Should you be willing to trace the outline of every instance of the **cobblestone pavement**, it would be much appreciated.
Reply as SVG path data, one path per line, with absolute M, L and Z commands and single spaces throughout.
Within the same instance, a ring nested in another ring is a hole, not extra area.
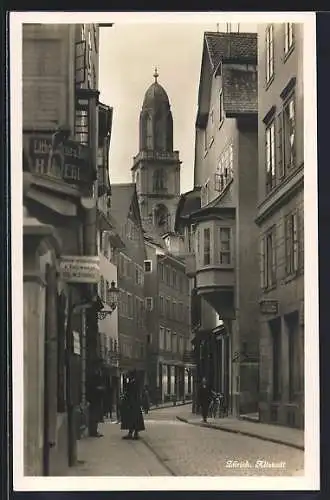
M 248 421 L 243 419 L 239 419 L 231 417 L 219 418 L 209 418 L 207 424 L 202 423 L 200 416 L 192 414 L 191 410 L 191 406 L 177 407 L 177 418 L 195 425 L 213 427 L 230 432 L 235 432 L 247 435 L 251 437 L 263 439 L 277 443 L 295 447 L 304 451 L 304 430 L 296 429 L 277 425 L 272 425 L 255 421 Z
M 213 429 L 194 426 L 187 424 L 175 424 L 174 419 L 178 412 L 178 408 L 170 408 L 152 412 L 146 419 L 146 425 L 147 431 L 143 439 L 161 459 L 165 461 L 175 475 L 182 476 L 233 476 L 290 476 L 298 473 L 303 474 L 304 462 L 304 452 L 300 450 L 254 438 Z
M 103 438 L 96 439 L 90 438 L 79 441 L 79 459 L 86 462 L 70 469 L 70 476 L 89 476 L 200 476 L 287 476 L 303 474 L 304 460 L 303 451 L 278 444 L 224 431 L 190 425 L 177 420 L 178 408 L 171 407 L 152 411 L 145 418 L 146 431 L 141 433 L 141 441 L 126 441 L 121 439 L 123 433 L 118 424 L 108 422 L 100 426 L 100 431 L 104 434 Z

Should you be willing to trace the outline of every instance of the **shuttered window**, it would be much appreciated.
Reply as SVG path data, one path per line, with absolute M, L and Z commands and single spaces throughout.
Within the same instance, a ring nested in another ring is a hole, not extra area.
M 285 236 L 286 259 L 286 274 L 290 275 L 298 271 L 299 267 L 299 252 L 298 229 L 298 216 L 297 211 L 287 216 L 285 220 Z

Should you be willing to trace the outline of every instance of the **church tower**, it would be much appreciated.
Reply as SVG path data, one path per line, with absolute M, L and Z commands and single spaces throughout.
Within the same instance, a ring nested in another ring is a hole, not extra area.
M 135 156 L 132 171 L 132 179 L 136 186 L 143 226 L 153 226 L 160 235 L 174 231 L 176 207 L 180 196 L 180 168 L 179 151 L 173 151 L 173 120 L 168 97 L 166 91 L 158 82 L 158 73 L 156 68 L 154 75 L 155 81 L 146 91 L 140 116 L 139 127 L 139 153 Z

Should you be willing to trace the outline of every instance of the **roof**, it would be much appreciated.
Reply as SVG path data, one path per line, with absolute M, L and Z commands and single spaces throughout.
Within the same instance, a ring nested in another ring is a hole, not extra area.
M 136 188 L 135 183 L 127 183 L 123 184 L 111 184 L 111 213 L 116 221 L 121 225 L 127 218 L 130 208 L 134 194 L 136 194 Z
M 258 84 L 257 71 L 252 70 L 231 68 L 224 66 L 222 74 L 223 78 L 223 101 L 224 109 L 227 115 L 233 114 L 250 113 L 258 113 Z
M 257 63 L 257 33 L 248 33 L 244 32 L 238 33 L 230 33 L 204 32 L 204 38 L 212 65 L 214 70 L 222 60 L 235 60 L 253 59 Z
M 184 218 L 188 216 L 192 213 L 200 209 L 201 205 L 201 201 L 200 194 L 201 189 L 198 185 L 194 189 L 185 193 L 181 194 L 177 207 L 175 221 L 175 228 L 177 228 L 180 219 Z
M 159 105 L 160 104 L 164 104 L 168 106 L 169 106 L 169 99 L 167 94 L 165 90 L 158 82 L 154 82 L 147 90 L 145 94 L 143 104 L 143 108 L 147 108 L 149 109 Z

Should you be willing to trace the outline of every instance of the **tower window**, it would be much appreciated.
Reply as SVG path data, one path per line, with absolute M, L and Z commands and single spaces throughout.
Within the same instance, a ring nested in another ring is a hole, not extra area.
M 159 169 L 159 170 L 154 171 L 153 178 L 153 190 L 154 192 L 163 191 L 166 189 L 165 177 L 165 173 L 163 169 Z
M 146 135 L 146 146 L 148 150 L 152 149 L 152 135 L 153 137 L 152 130 L 152 120 L 150 116 L 148 116 L 146 122 L 146 130 L 147 134 Z

